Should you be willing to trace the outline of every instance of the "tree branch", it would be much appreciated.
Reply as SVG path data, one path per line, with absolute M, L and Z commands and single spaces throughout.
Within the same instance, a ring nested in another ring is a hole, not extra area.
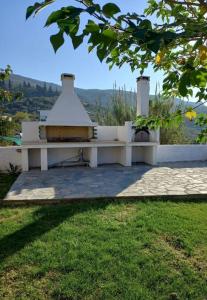
M 171 0 L 169 1 L 165 1 L 168 2 L 173 2 L 174 4 L 178 4 L 185 5 L 193 7 L 194 6 L 200 7 L 202 5 L 206 5 L 206 3 L 202 1 L 200 1 L 199 5 L 198 3 L 194 3 L 186 1 L 179 1 L 175 0 Z

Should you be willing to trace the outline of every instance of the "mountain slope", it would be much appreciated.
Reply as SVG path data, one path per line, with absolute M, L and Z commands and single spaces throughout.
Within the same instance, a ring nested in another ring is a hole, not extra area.
M 12 74 L 9 81 L 5 82 L 5 84 L 7 87 L 13 87 L 10 89 L 17 90 L 21 90 L 24 95 L 23 99 L 4 105 L 8 113 L 14 113 L 17 111 L 26 111 L 34 113 L 38 113 L 38 110 L 51 109 L 61 91 L 61 86 L 57 84 L 42 81 L 38 80 L 15 74 Z M 113 95 L 114 91 L 111 89 L 106 90 L 92 89 L 87 89 L 75 88 L 75 90 L 82 102 L 89 110 L 95 107 L 97 102 L 104 106 L 109 104 Z M 135 105 L 136 97 L 136 93 L 131 91 L 126 91 L 125 94 L 126 99 L 131 105 Z M 191 102 L 186 103 L 179 99 L 176 99 L 176 105 L 181 103 L 187 106 L 195 106 L 195 103 Z M 207 106 L 200 106 L 197 110 L 198 114 L 202 112 L 207 113 Z
M 61 86 L 53 83 L 37 80 L 30 78 L 25 77 L 20 75 L 12 74 L 9 80 L 4 83 L 5 87 L 10 90 L 15 91 L 21 91 L 24 95 L 22 99 L 11 103 L 5 103 L 4 107 L 7 113 L 15 114 L 17 111 L 21 111 L 38 114 L 38 110 L 44 110 L 51 109 L 61 91 Z M 74 88 L 77 94 L 86 108 L 89 112 L 94 110 L 98 104 L 105 106 L 109 104 L 115 90 L 110 89 L 106 90 L 92 89 L 86 89 Z M 135 105 L 135 99 L 136 95 L 134 92 L 126 91 L 125 96 L 127 100 L 131 105 Z
M 102 105 L 106 105 L 110 100 L 113 94 L 113 89 L 102 90 L 98 89 L 87 89 L 75 88 L 75 90 L 77 94 L 83 102 L 86 102 L 90 104 L 94 104 L 99 101 Z M 61 91 L 61 86 L 57 84 L 42 81 L 30 78 L 15 74 L 12 74 L 10 78 L 11 83 L 15 86 L 24 85 L 22 84 L 28 85 L 28 83 L 31 87 L 36 88 L 36 86 L 45 87 L 48 89 L 50 88 L 54 91 L 62 92 Z M 133 97 L 135 96 L 135 93 L 130 91 L 126 91 L 127 98 L 130 103 L 134 102 L 133 101 Z
M 24 83 L 29 84 L 33 87 L 37 87 L 35 86 L 38 85 L 42 87 L 46 84 L 46 85 L 48 89 L 50 85 L 54 91 L 55 90 L 61 91 L 61 87 L 58 85 L 50 82 L 46 82 L 34 79 L 20 75 L 15 74 L 11 74 L 10 79 L 13 84 L 17 86 Z

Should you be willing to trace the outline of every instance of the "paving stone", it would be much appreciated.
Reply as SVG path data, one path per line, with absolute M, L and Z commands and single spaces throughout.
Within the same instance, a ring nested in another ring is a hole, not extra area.
M 6 198 L 9 200 L 17 200 L 54 199 L 77 198 L 111 197 L 118 196 L 139 196 L 174 195 L 207 194 L 207 162 L 186 162 L 182 163 L 174 163 L 160 164 L 156 167 L 152 167 L 147 165 L 139 165 L 131 167 L 124 167 L 116 165 L 110 166 L 104 166 L 93 169 L 86 167 L 79 167 L 67 168 L 51 169 L 47 171 L 41 172 L 37 170 L 33 170 L 21 174 L 11 188 Z

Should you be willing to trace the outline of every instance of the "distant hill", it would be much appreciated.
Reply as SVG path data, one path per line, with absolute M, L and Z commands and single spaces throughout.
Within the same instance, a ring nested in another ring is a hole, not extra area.
M 54 83 L 48 82 L 46 82 L 38 80 L 23 76 L 15 74 L 11 74 L 10 79 L 13 84 L 17 86 L 21 85 L 25 82 L 26 84 L 30 84 L 32 87 L 36 87 L 38 85 L 42 87 L 46 84 L 46 87 L 49 88 L 51 86 L 53 90 L 56 90 L 61 91 L 61 87 L 58 85 Z
M 4 82 L 4 86 L 8 89 L 12 91 L 21 91 L 24 95 L 22 99 L 11 103 L 5 103 L 4 107 L 7 113 L 13 114 L 17 112 L 17 111 L 21 111 L 38 114 L 38 110 L 44 110 L 51 109 L 61 91 L 61 86 L 53 83 L 38 80 L 26 77 L 20 75 L 12 74 L 9 80 Z M 93 89 L 86 89 L 74 88 L 77 94 L 86 108 L 89 113 L 95 110 L 98 102 L 101 106 L 105 106 L 109 103 L 114 92 L 112 89 L 105 90 Z M 125 94 L 127 100 L 131 105 L 135 105 L 135 100 L 136 94 L 130 91 L 126 91 Z
M 11 90 L 15 91 L 22 91 L 24 97 L 19 101 L 14 101 L 14 102 L 5 104 L 5 108 L 6 112 L 13 114 L 18 111 L 23 111 L 38 114 L 38 110 L 51 109 L 61 91 L 61 87 L 60 85 L 49 82 L 42 81 L 30 78 L 15 74 L 12 74 L 9 81 L 5 81 L 4 85 Z M 102 106 L 106 106 L 110 101 L 112 97 L 114 91 L 111 89 L 106 90 L 92 89 L 88 89 L 74 88 L 77 94 L 88 111 L 91 112 L 95 109 L 97 103 L 101 104 Z M 126 91 L 125 96 L 127 100 L 131 105 L 135 105 L 136 97 L 136 93 L 131 91 Z M 180 99 L 176 99 L 176 104 L 181 104 L 189 106 L 195 106 L 195 103 L 191 102 L 184 102 Z M 202 112 L 207 113 L 207 106 L 200 106 L 197 110 L 198 114 Z M 190 122 L 188 127 L 193 127 Z M 151 98 L 155 97 L 152 94 Z
M 98 100 L 102 105 L 106 105 L 110 100 L 113 94 L 113 89 L 102 90 L 98 89 L 87 89 L 75 88 L 75 90 L 77 94 L 83 102 L 86 102 L 90 104 L 95 104 Z M 47 89 L 51 88 L 53 90 L 51 91 L 56 91 L 61 92 L 61 86 L 50 82 L 46 82 L 26 77 L 20 75 L 12 74 L 10 78 L 11 83 L 15 86 L 24 85 L 22 84 L 28 85 L 28 84 L 32 87 L 36 88 L 38 86 L 42 87 L 46 87 Z M 135 93 L 130 91 L 126 91 L 127 96 L 129 103 L 133 103 L 135 95 Z
M 47 109 L 51 108 L 61 91 L 61 86 L 57 84 L 49 82 L 34 79 L 15 74 L 12 74 L 10 78 L 10 83 L 14 88 L 19 89 L 19 87 L 23 87 L 23 92 L 25 97 L 19 103 L 18 107 L 23 106 L 24 110 L 26 108 L 29 110 L 36 111 L 39 109 Z M 76 93 L 84 104 L 94 105 L 98 102 L 104 106 L 109 103 L 111 98 L 113 94 L 113 90 L 111 89 L 104 90 L 96 89 L 87 89 L 75 88 Z M 34 90 L 38 89 L 38 87 L 45 88 L 48 90 L 52 91 L 51 95 L 47 93 L 45 95 L 40 91 L 39 95 L 40 99 L 34 99 L 34 104 L 30 100 L 28 104 L 26 97 L 37 97 L 37 95 L 35 94 L 28 93 L 28 86 Z M 130 104 L 134 105 L 135 100 L 136 96 L 136 93 L 131 91 L 126 91 L 126 97 Z M 185 103 L 181 99 L 177 99 L 176 104 L 183 103 L 188 106 L 193 106 L 196 104 L 192 102 Z M 202 106 L 197 109 L 198 113 L 203 112 L 207 113 L 207 106 Z M 43 97 L 47 99 L 41 103 L 41 100 Z M 6 82 L 8 86 L 9 82 Z M 8 107 L 11 109 L 11 106 Z

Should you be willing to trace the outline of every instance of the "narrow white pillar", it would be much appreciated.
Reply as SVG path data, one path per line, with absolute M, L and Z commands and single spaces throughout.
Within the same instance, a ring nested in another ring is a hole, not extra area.
M 154 142 L 159 144 L 160 142 L 160 129 L 159 128 L 155 130 L 150 130 L 150 142 Z
M 150 78 L 146 76 L 141 76 L 137 78 L 137 116 L 148 116 L 149 112 L 149 100 L 150 82 Z
M 157 163 L 157 146 L 147 146 L 149 147 L 144 147 L 144 153 L 145 151 L 144 158 L 144 162 L 151 165 L 156 165 Z
M 48 165 L 47 152 L 47 148 L 41 148 L 41 171 L 49 170 L 48 169 Z
M 128 143 L 132 142 L 132 138 L 133 134 L 132 126 L 133 122 L 131 121 L 126 121 L 125 124 L 125 130 L 126 136 L 125 141 Z
M 121 164 L 124 166 L 131 166 L 132 164 L 132 147 L 130 146 L 124 146 L 123 148 L 122 146 L 121 159 Z
M 97 166 L 97 154 L 98 150 L 97 152 L 97 147 L 93 147 L 89 148 L 89 162 L 90 160 L 89 164 L 91 168 L 96 168 Z
M 28 150 L 27 148 L 23 148 L 22 151 L 21 155 L 22 161 L 22 171 L 29 171 L 29 163 Z

